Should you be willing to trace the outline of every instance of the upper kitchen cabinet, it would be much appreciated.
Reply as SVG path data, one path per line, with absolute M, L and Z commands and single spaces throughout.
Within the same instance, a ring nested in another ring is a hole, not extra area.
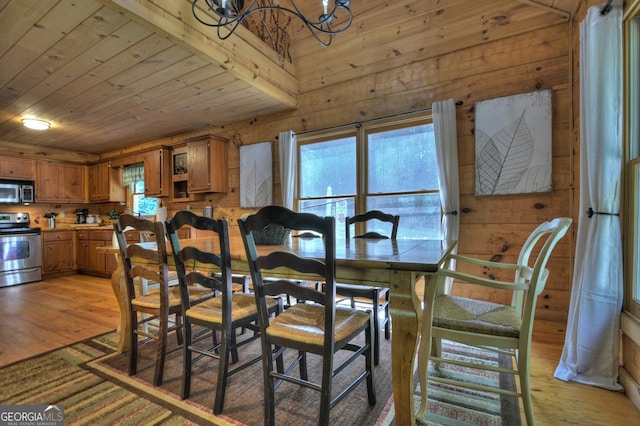
M 88 167 L 89 202 L 120 202 L 126 200 L 125 191 L 122 181 L 122 167 L 111 167 L 111 162 L 102 162 Z
M 16 157 L 2 157 L 0 160 L 0 178 L 23 180 L 34 180 L 35 176 L 35 161 L 36 160 Z
M 52 161 L 40 160 L 36 160 L 36 182 L 35 186 L 36 198 L 36 202 L 71 203 L 81 203 L 85 202 L 86 185 L 86 166 Z
M 204 138 L 191 141 L 187 143 L 187 159 L 188 191 L 192 193 L 198 193 L 213 192 L 224 193 L 228 191 L 228 140 L 210 135 Z
M 166 147 L 162 147 L 144 153 L 144 170 L 145 196 L 150 197 L 162 197 L 169 196 L 171 175 L 171 160 L 170 149 Z

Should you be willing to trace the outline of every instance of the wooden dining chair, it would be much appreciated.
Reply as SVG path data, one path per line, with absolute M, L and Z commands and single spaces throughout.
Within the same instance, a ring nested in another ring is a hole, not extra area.
M 275 425 L 275 389 L 283 380 L 320 391 L 319 424 L 329 425 L 329 410 L 359 384 L 366 379 L 369 405 L 375 405 L 376 401 L 373 377 L 372 320 L 370 312 L 335 305 L 335 220 L 332 216 L 323 218 L 309 213 L 297 213 L 280 206 L 269 206 L 261 209 L 256 213 L 238 221 L 246 251 L 258 308 L 263 357 L 265 425 Z M 305 259 L 285 250 L 276 250 L 264 255 L 258 253 L 253 234 L 272 222 L 293 230 L 311 231 L 320 234 L 322 238 L 310 239 L 307 243 L 318 244 L 313 256 Z M 306 301 L 292 306 L 273 319 L 269 318 L 266 302 L 268 296 L 290 294 L 293 298 Z M 358 375 L 349 385 L 335 393 L 332 392 L 332 378 L 355 360 L 362 360 L 364 356 L 364 368 L 354 371 L 355 365 L 345 370 Z M 279 272 L 286 275 L 289 270 L 293 276 L 304 274 L 312 280 L 325 283 L 320 289 L 299 285 L 294 281 L 287 279 L 266 281 L 262 278 Z M 309 381 L 306 358 L 308 352 L 322 357 L 322 378 L 320 383 Z M 287 348 L 297 351 L 297 356 L 288 368 L 284 368 L 283 354 Z M 342 350 L 353 352 L 339 362 L 334 360 L 334 354 Z M 299 375 L 294 374 L 297 362 L 299 369 Z M 365 341 L 354 341 L 358 337 Z
M 544 289 L 549 273 L 546 264 L 557 243 L 567 232 L 572 222 L 572 218 L 557 218 L 539 225 L 529 236 L 522 247 L 516 263 L 499 263 L 453 254 L 449 255 L 444 267 L 435 275 L 439 284 L 426 289 L 425 309 L 432 300 L 432 319 L 425 313 L 422 321 L 431 321 L 431 341 L 425 340 L 421 345 L 419 355 L 419 376 L 421 389 L 426 389 L 428 380 L 489 392 L 522 397 L 527 424 L 535 425 L 529 378 L 529 364 L 531 340 L 537 299 Z M 520 392 L 488 386 L 459 382 L 453 377 L 442 377 L 428 374 L 429 359 L 438 370 L 443 362 L 461 367 L 484 370 L 519 376 Z M 516 357 L 515 369 L 504 369 L 485 364 L 465 362 L 442 357 L 442 339 L 479 347 Z M 484 286 L 488 289 L 502 289 L 512 292 L 512 304 L 506 305 L 445 294 L 444 283 L 447 277 L 454 277 L 454 286 L 467 283 Z M 426 412 L 428 400 L 423 395 L 422 402 L 417 417 L 421 417 Z M 451 260 L 456 260 L 456 270 L 451 268 Z M 458 270 L 476 272 L 462 272 Z
M 386 340 L 390 339 L 389 293 L 389 289 L 380 287 L 355 285 L 349 284 L 337 283 L 336 286 L 339 302 L 343 300 L 349 300 L 353 308 L 357 307 L 356 302 L 362 303 L 363 302 L 372 309 L 374 322 L 374 361 L 375 365 L 379 364 L 380 343 L 379 342 L 379 331 L 380 325 L 379 312 L 382 310 L 384 314 L 383 321 Z M 346 224 L 345 235 L 348 240 L 351 234 L 350 229 L 352 225 L 356 226 L 362 222 L 366 226 L 376 222 L 390 224 L 390 232 L 386 235 L 380 233 L 375 231 L 366 231 L 360 234 L 355 235 L 354 238 L 387 239 L 396 239 L 399 223 L 400 216 L 384 213 L 378 210 L 371 210 L 364 214 L 346 218 Z
M 129 314 L 130 330 L 131 330 L 128 375 L 135 375 L 137 371 L 138 346 L 141 336 L 143 342 L 150 338 L 157 341 L 156 359 L 153 383 L 156 387 L 162 384 L 168 333 L 175 331 L 179 345 L 183 343 L 182 326 L 182 307 L 179 287 L 169 287 L 169 276 L 164 223 L 139 218 L 126 214 L 121 216 L 114 223 L 114 230 L 123 261 Z M 126 236 L 127 230 L 153 234 L 157 237 L 155 243 L 128 242 Z M 157 288 L 150 290 L 143 295 L 140 283 L 143 279 L 156 284 Z M 197 298 L 212 297 L 211 291 L 205 290 L 193 293 L 192 297 Z
M 254 296 L 244 291 L 249 280 L 239 275 L 235 284 L 232 279 L 228 222 L 224 219 L 214 219 L 196 215 L 188 211 L 179 211 L 166 224 L 167 231 L 176 265 L 182 296 L 182 307 L 184 314 L 184 365 L 182 383 L 182 399 L 190 398 L 192 367 L 195 355 L 197 360 L 204 355 L 218 360 L 217 378 L 213 408 L 214 415 L 223 412 L 225 392 L 228 378 L 261 360 L 260 356 L 249 359 L 230 370 L 229 365 L 239 363 L 238 348 L 258 339 L 257 310 Z M 184 227 L 190 227 L 197 230 L 210 231 L 217 239 L 217 244 L 206 251 L 193 246 L 181 246 L 178 230 Z M 271 298 L 265 301 L 267 315 L 277 315 L 282 309 L 282 302 L 276 298 Z M 205 300 L 195 301 L 189 295 L 199 288 L 215 293 L 215 297 Z M 236 332 L 239 328 L 244 335 L 245 329 L 253 330 L 251 334 L 241 340 L 237 339 Z M 220 340 L 216 337 L 220 332 Z

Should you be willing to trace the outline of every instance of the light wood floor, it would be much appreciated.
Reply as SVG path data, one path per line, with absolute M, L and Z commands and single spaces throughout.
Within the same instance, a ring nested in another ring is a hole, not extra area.
M 0 288 L 0 366 L 4 365 L 116 329 L 119 313 L 109 280 L 78 275 L 18 286 Z M 633 406 L 624 393 L 618 393 L 574 383 L 565 383 L 552 377 L 562 350 L 564 335 L 564 324 L 538 321 L 534 332 L 532 356 L 532 375 L 531 380 L 537 425 L 640 425 L 640 414 Z

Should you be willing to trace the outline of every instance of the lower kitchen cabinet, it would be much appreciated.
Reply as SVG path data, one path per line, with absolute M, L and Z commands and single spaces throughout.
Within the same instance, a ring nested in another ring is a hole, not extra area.
M 43 250 L 42 263 L 42 273 L 44 277 L 61 274 L 60 275 L 73 272 L 74 268 L 73 231 L 47 231 L 42 233 L 42 246 Z
M 90 275 L 105 277 L 110 277 L 114 269 L 115 271 L 115 264 L 111 268 L 107 268 L 107 256 L 114 257 L 113 255 L 108 255 L 97 252 L 97 247 L 108 246 L 112 246 L 112 240 L 113 230 L 83 230 L 77 232 L 78 245 L 77 254 L 77 262 L 78 272 Z M 112 261 L 115 263 L 115 259 Z
M 113 242 L 113 229 L 109 229 L 81 230 L 77 231 L 77 255 L 76 259 L 78 272 L 89 275 L 104 277 L 110 277 L 117 267 L 117 263 L 114 254 L 98 253 L 97 247 L 112 246 Z M 139 234 L 132 232 L 127 233 L 127 234 L 127 239 L 131 241 L 139 241 Z

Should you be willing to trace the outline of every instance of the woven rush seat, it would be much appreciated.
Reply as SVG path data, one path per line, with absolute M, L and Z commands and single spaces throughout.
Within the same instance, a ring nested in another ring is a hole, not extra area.
M 511 306 L 453 296 L 441 295 L 435 300 L 433 326 L 437 327 L 454 329 L 462 331 L 517 338 L 520 334 L 521 320 L 515 308 Z
M 146 295 L 139 296 L 132 300 L 130 304 L 140 307 L 150 307 L 157 306 L 160 302 L 160 292 L 158 289 L 149 291 Z M 169 288 L 168 296 L 168 303 L 170 307 L 175 306 L 181 306 L 181 295 L 179 286 Z M 202 289 L 191 289 L 189 295 L 190 300 L 194 301 L 209 297 L 212 297 L 213 293 L 208 289 L 204 288 Z
M 185 315 L 190 319 L 217 322 L 222 322 L 223 309 L 222 297 L 216 297 L 197 305 L 193 306 L 187 310 Z M 237 321 L 257 314 L 257 310 L 255 298 L 252 294 L 234 293 L 232 296 L 231 321 Z M 278 305 L 279 301 L 274 298 L 268 300 L 267 304 L 269 309 L 275 309 Z
M 325 308 L 321 305 L 309 305 L 305 306 L 293 305 L 271 321 L 270 326 L 267 330 L 267 334 L 272 337 L 285 337 L 290 338 L 294 335 L 296 340 L 321 347 L 324 343 L 325 329 Z M 361 330 L 370 321 L 370 315 L 363 311 L 345 307 L 336 307 L 335 313 L 334 340 L 338 342 L 349 340 Z

